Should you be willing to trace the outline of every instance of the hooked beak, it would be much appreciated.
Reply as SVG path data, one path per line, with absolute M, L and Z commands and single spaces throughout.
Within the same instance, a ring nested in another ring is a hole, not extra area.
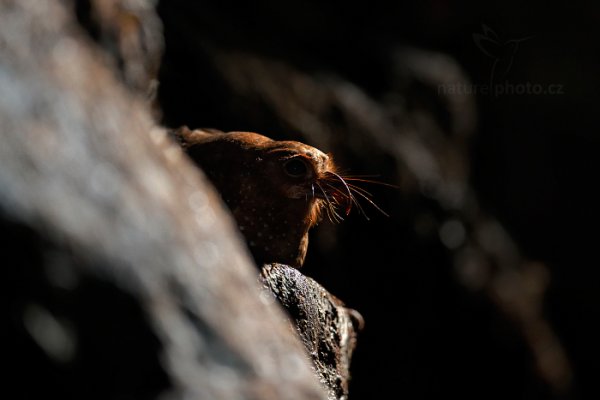
M 324 200 L 328 203 L 336 207 L 343 207 L 346 215 L 349 215 L 352 207 L 353 197 L 349 187 L 341 176 L 333 172 L 327 171 L 322 178 L 318 179 L 315 183 L 317 187 L 314 192 L 316 197 Z

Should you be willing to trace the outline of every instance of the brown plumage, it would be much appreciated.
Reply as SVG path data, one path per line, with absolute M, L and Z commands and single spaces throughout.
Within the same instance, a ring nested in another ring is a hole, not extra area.
M 190 130 L 185 126 L 174 132 L 174 136 L 195 163 L 203 169 L 216 187 L 233 214 L 257 263 L 283 263 L 299 268 L 303 264 L 307 250 L 309 229 L 318 222 L 323 211 L 333 220 L 341 220 L 340 210 L 348 214 L 353 203 L 358 205 L 352 193 L 364 195 L 351 188 L 336 171 L 336 166 L 330 156 L 313 147 L 294 141 L 276 141 L 256 133 L 246 132 L 225 133 L 211 130 Z

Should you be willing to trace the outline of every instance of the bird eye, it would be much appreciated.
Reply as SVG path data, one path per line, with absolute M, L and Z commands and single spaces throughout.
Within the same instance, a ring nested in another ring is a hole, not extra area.
M 308 173 L 308 167 L 305 161 L 299 158 L 294 158 L 289 160 L 284 163 L 284 169 L 287 175 L 294 178 L 299 178 L 306 177 Z

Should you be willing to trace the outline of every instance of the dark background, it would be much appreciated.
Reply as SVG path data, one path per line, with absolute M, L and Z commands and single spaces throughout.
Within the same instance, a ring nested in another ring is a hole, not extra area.
M 550 276 L 541 312 L 560 341 L 572 366 L 572 378 L 566 387 L 557 391 L 540 377 L 521 329 L 484 291 L 468 289 L 457 278 L 453 266 L 453 254 L 441 244 L 437 235 L 419 233 L 417 215 L 430 216 L 436 227 L 453 213 L 417 190 L 370 187 L 378 204 L 390 214 L 389 219 L 368 208 L 370 222 L 355 213 L 335 228 L 324 221 L 313 234 L 304 271 L 365 316 L 366 325 L 353 360 L 350 398 L 362 399 L 383 397 L 421 399 L 448 397 L 498 399 L 594 398 L 600 394 L 596 382 L 599 332 L 596 323 L 600 310 L 599 272 L 596 251 L 599 129 L 597 110 L 600 90 L 600 5 L 590 3 L 584 7 L 511 1 L 492 6 L 475 2 L 425 1 L 410 5 L 373 2 L 262 1 L 252 5 L 225 1 L 192 2 L 170 0 L 159 3 L 166 41 L 158 98 L 165 125 L 256 131 L 278 139 L 299 139 L 314 145 L 303 132 L 294 129 L 261 96 L 261 81 L 257 82 L 256 98 L 244 98 L 223 76 L 218 53 L 237 50 L 289 66 L 309 76 L 331 75 L 356 85 L 374 99 L 382 98 L 392 84 L 389 57 L 398 48 L 420 49 L 451 56 L 475 87 L 489 84 L 494 60 L 477 46 L 473 36 L 491 28 L 498 44 L 494 50 L 504 69 L 495 76 L 495 83 L 554 85 L 560 94 L 477 94 L 475 128 L 462 155 L 469 167 L 468 180 L 484 212 L 497 218 L 513 238 L 523 259 L 543 262 Z M 396 162 L 388 155 L 367 150 L 362 154 L 333 146 L 330 150 L 352 173 L 375 173 L 383 181 L 402 185 Z M 430 89 L 398 90 L 408 105 L 422 94 L 429 103 Z M 444 112 L 431 111 L 432 118 L 444 126 Z M 344 129 L 330 143 L 345 142 Z M 509 41 L 524 39 L 516 50 Z M 246 69 L 243 59 L 235 68 Z

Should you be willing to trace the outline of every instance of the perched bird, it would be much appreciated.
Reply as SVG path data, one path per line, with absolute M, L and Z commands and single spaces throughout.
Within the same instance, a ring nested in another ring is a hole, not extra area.
M 183 127 L 171 133 L 193 161 L 203 169 L 217 189 L 233 214 L 258 265 L 266 263 L 282 263 L 298 268 L 302 266 L 307 250 L 309 229 L 319 221 L 323 211 L 334 221 L 343 219 L 339 212 L 348 214 L 353 204 L 359 206 L 354 194 L 368 199 L 364 190 L 348 182 L 338 174 L 332 157 L 311 146 L 295 141 L 276 141 L 257 133 L 245 132 L 235 132 L 225 133 L 213 130 L 193 130 Z

